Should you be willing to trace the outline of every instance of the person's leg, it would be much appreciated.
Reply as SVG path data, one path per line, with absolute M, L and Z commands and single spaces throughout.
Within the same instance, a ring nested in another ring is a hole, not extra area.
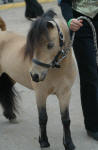
M 25 1 L 26 4 L 25 17 L 29 19 L 31 18 L 35 18 L 42 15 L 44 12 L 44 11 L 40 3 L 36 0 L 28 0 L 30 1 L 26 0 Z
M 9 3 L 12 3 L 14 1 L 12 0 L 8 0 Z
M 26 6 L 25 13 L 25 17 L 27 18 L 31 17 L 29 15 L 30 13 L 30 9 L 29 11 L 30 7 L 30 1 L 26 0 L 25 1 Z
M 43 16 L 41 15 L 45 12 L 44 11 L 41 5 L 37 0 L 32 0 L 34 1 L 31 0 L 31 5 L 30 14 L 32 18 L 38 17 L 39 16 Z
M 81 98 L 81 102 L 84 116 L 84 120 L 86 129 L 91 131 L 94 132 L 98 132 L 98 75 L 96 61 L 96 54 L 95 52 L 91 29 L 90 29 L 88 24 L 84 22 L 84 26 L 76 33 L 76 37 L 74 43 L 74 50 L 78 66 L 79 70 L 80 78 L 80 84 Z
M 2 0 L 4 5 L 5 4 L 8 2 L 6 0 Z

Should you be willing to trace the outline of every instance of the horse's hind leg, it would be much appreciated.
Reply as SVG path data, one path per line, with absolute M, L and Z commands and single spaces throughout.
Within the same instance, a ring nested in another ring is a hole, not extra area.
M 40 133 L 39 139 L 40 147 L 43 148 L 51 146 L 50 145 L 48 141 L 47 132 L 46 128 L 47 124 L 48 116 L 47 117 L 46 106 L 46 98 L 48 97 L 40 95 L 37 93 L 36 96 L 38 111 L 39 119 Z M 41 92 L 40 93 L 41 95 Z
M 70 124 L 69 110 L 68 105 L 69 107 L 70 93 L 70 92 L 67 93 L 58 97 L 59 99 L 60 108 L 61 114 L 61 118 L 63 126 L 63 142 L 65 149 L 66 150 L 74 150 L 75 148 L 75 146 L 74 145 L 71 137 Z
M 15 121 L 16 117 L 15 113 L 16 109 L 15 102 L 15 95 L 13 90 L 13 86 L 14 84 L 10 77 L 5 73 L 3 73 L 0 78 L 0 102 L 4 111 L 3 113 L 5 117 L 11 121 Z

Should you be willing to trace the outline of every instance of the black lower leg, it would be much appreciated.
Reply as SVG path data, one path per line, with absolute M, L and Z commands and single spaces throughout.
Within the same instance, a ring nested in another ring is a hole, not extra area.
M 71 136 L 70 125 L 70 121 L 68 108 L 67 110 L 66 108 L 65 112 L 61 113 L 61 118 L 62 120 L 64 133 L 63 138 L 63 142 L 65 149 L 66 150 L 74 150 L 75 148 L 74 144 L 73 143 Z
M 41 148 L 47 147 L 51 146 L 50 145 L 48 141 L 47 133 L 46 128 L 48 118 L 47 115 L 46 108 L 40 108 L 39 111 L 39 118 L 40 132 L 39 141 Z
M 10 120 L 12 120 L 16 118 L 15 111 L 16 111 L 15 102 L 15 96 L 13 90 L 13 83 L 9 76 L 8 75 L 4 73 L 0 78 L 0 102 L 4 111 L 3 113 L 6 118 Z

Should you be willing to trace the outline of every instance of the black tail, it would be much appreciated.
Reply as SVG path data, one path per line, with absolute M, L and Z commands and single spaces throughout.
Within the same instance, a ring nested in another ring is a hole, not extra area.
M 26 17 L 30 19 L 31 18 L 36 18 L 37 16 L 41 16 L 44 12 L 44 11 L 41 5 L 40 6 L 40 2 L 39 4 L 37 0 L 25 0 L 26 5 L 25 16 Z
M 13 86 L 14 84 L 10 77 L 5 73 L 3 73 L 0 78 L 0 102 L 2 106 L 4 111 L 4 115 L 7 119 L 12 120 L 16 118 L 15 112 L 17 112 L 16 106 L 17 106 L 15 98 L 15 94 Z

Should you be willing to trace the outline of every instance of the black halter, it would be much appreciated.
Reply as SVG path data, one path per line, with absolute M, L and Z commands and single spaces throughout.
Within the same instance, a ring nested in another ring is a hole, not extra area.
M 59 41 L 60 49 L 61 49 L 54 58 L 52 62 L 49 64 L 44 63 L 39 61 L 36 59 L 32 59 L 32 62 L 36 64 L 45 68 L 60 68 L 60 63 L 59 65 L 58 59 L 61 55 L 61 57 L 67 57 L 65 55 L 67 54 L 65 52 L 62 48 L 64 44 L 63 37 L 63 33 L 61 32 L 59 27 L 57 23 L 53 20 L 51 20 L 55 22 L 58 32 L 59 36 Z

